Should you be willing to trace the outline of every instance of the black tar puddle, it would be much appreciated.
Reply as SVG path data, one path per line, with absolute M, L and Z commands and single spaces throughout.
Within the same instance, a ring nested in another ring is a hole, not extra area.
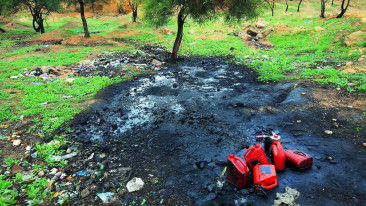
M 120 201 L 127 201 L 132 196 L 147 200 L 145 204 L 154 205 L 235 205 L 235 200 L 245 199 L 255 205 L 271 205 L 277 193 L 283 193 L 286 186 L 297 189 L 300 193 L 298 201 L 301 205 L 363 205 L 366 201 L 365 195 L 366 175 L 364 171 L 366 158 L 353 143 L 342 137 L 332 125 L 332 118 L 337 118 L 336 112 L 323 111 L 315 107 L 311 95 L 311 86 L 306 83 L 297 82 L 298 86 L 293 82 L 263 84 L 256 81 L 256 77 L 250 69 L 225 63 L 223 59 L 212 58 L 191 60 L 149 76 L 141 77 L 136 81 L 123 83 L 109 87 L 97 95 L 97 102 L 90 109 L 79 116 L 73 124 L 76 129 L 76 140 L 83 142 L 86 149 L 97 148 L 107 153 L 107 170 L 121 166 L 129 166 L 133 169 L 131 177 L 141 177 L 145 183 L 144 188 L 138 192 L 121 195 Z M 300 172 L 287 167 L 284 172 L 278 173 L 278 187 L 268 191 L 268 198 L 261 197 L 253 193 L 249 193 L 248 189 L 238 190 L 226 182 L 221 190 L 216 188 L 216 181 L 226 179 L 220 176 L 225 166 L 226 157 L 231 153 L 243 159 L 243 154 L 248 147 L 264 143 L 256 141 L 255 136 L 272 130 L 280 132 L 281 140 L 285 149 L 299 149 L 315 157 L 313 168 Z M 333 135 L 324 134 L 324 130 L 333 130 Z M 349 123 L 341 122 L 345 127 Z

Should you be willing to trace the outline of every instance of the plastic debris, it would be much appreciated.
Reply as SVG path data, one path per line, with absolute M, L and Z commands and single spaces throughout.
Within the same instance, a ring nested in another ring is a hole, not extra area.
M 127 188 L 129 192 L 134 192 L 139 190 L 143 188 L 144 184 L 144 183 L 141 178 L 136 178 L 136 177 L 134 178 L 127 183 Z
M 278 193 L 276 194 L 276 198 L 273 203 L 272 206 L 280 206 L 284 205 L 291 206 L 300 206 L 300 205 L 297 201 L 298 196 L 299 198 L 300 192 L 295 189 L 289 188 L 291 187 L 286 186 L 285 191 L 284 193 Z
M 110 198 L 114 196 L 114 193 L 108 192 L 104 193 L 97 193 L 96 195 L 105 203 L 107 203 L 108 202 Z
M 9 78 L 14 79 L 19 78 L 19 76 L 12 76 Z
M 20 145 L 21 144 L 21 140 L 17 139 L 19 140 L 14 140 L 13 142 L 13 146 L 16 147 Z
M 93 171 L 87 170 L 85 171 L 81 171 L 76 173 L 78 174 L 75 175 L 82 176 L 90 176 L 91 175 Z

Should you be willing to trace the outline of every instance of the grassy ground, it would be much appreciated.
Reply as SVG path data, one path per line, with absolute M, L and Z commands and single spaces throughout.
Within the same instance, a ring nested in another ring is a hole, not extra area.
M 94 77 L 90 78 L 78 77 L 70 84 L 65 78 L 48 81 L 33 77 L 10 78 L 26 71 L 32 70 L 36 67 L 55 67 L 61 65 L 72 68 L 74 64 L 86 58 L 91 54 L 97 54 L 106 51 L 136 50 L 136 44 L 159 44 L 171 50 L 175 37 L 162 34 L 160 29 L 151 28 L 141 23 L 130 23 L 131 16 L 109 16 L 88 18 L 89 30 L 92 34 L 92 41 L 59 45 L 43 46 L 62 39 L 72 39 L 83 34 L 82 27 L 79 19 L 71 17 L 48 18 L 46 26 L 46 34 L 41 35 L 34 32 L 31 26 L 31 20 L 28 13 L 20 13 L 9 20 L 3 19 L 0 23 L 8 31 L 0 36 L 0 118 L 1 164 L 7 164 L 9 172 L 12 164 L 20 162 L 24 150 L 7 151 L 12 147 L 11 139 L 18 139 L 17 134 L 22 134 L 23 141 L 34 144 L 39 158 L 42 162 L 33 163 L 34 175 L 41 169 L 45 170 L 50 166 L 63 167 L 67 162 L 56 163 L 49 157 L 64 152 L 57 149 L 67 140 L 62 135 L 52 137 L 60 143 L 44 144 L 41 138 L 57 130 L 61 130 L 65 133 L 71 132 L 67 124 L 72 117 L 82 111 L 100 89 L 132 77 L 110 79 L 103 77 Z M 186 23 L 180 56 L 230 56 L 234 62 L 252 67 L 258 73 L 260 81 L 273 81 L 307 79 L 316 81 L 322 84 L 333 84 L 353 92 L 366 92 L 366 85 L 365 62 L 360 59 L 366 48 L 366 38 L 351 47 L 345 46 L 344 41 L 348 35 L 365 27 L 366 23 L 361 21 L 360 16 L 352 15 L 340 19 L 330 18 L 323 20 L 318 17 L 319 4 L 304 2 L 300 14 L 295 11 L 296 5 L 291 2 L 289 12 L 284 13 L 285 4 L 278 4 L 273 18 L 268 11 L 261 18 L 270 23 L 268 27 L 276 29 L 271 35 L 265 38 L 264 43 L 275 46 L 266 51 L 253 46 L 233 35 L 233 31 L 242 31 L 242 25 L 226 25 L 219 21 L 209 22 L 202 26 L 190 21 Z M 13 184 L 21 184 L 22 178 L 18 176 L 0 175 L 0 204 L 14 204 L 19 196 L 40 201 L 51 196 L 43 191 L 47 186 L 47 181 L 43 178 L 24 185 L 24 194 L 17 194 L 12 190 Z M 327 5 L 326 16 L 330 16 L 340 9 L 337 0 L 334 6 Z M 361 70 L 352 73 L 343 71 L 346 66 L 360 66 Z M 366 10 L 366 5 L 361 3 L 350 7 L 350 11 Z M 166 27 L 174 31 L 177 29 L 174 19 Z M 134 45 L 125 43 L 126 40 L 135 41 Z M 247 22 L 255 26 L 255 21 Z M 194 34 L 189 34 L 189 30 L 194 30 Z M 45 84 L 36 85 L 37 81 Z M 73 98 L 63 98 L 70 95 Z M 139 74 L 135 70 L 133 75 Z

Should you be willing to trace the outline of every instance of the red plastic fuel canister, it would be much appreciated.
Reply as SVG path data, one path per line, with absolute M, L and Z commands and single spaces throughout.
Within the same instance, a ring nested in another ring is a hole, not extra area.
M 274 135 L 273 137 L 274 141 L 271 146 L 272 158 L 273 164 L 275 165 L 275 169 L 281 171 L 285 169 L 285 155 L 284 150 L 282 145 L 279 141 L 280 137 L 278 135 Z
M 244 158 L 250 170 L 253 170 L 253 167 L 258 164 L 269 164 L 268 160 L 262 148 L 259 144 L 257 144 L 253 147 L 248 148 L 246 152 L 244 154 Z
M 313 157 L 301 151 L 297 150 L 288 150 L 286 151 L 285 152 L 285 158 L 286 162 L 292 165 L 293 165 L 299 169 L 306 169 L 312 167 L 313 161 Z
M 227 159 L 227 167 L 226 171 L 227 175 L 227 181 L 231 183 L 237 187 L 241 189 L 247 186 L 248 181 L 249 177 L 249 171 L 246 164 L 245 164 L 243 160 L 238 157 L 237 157 L 232 154 L 231 153 Z
M 265 165 L 256 165 L 253 170 L 253 174 L 254 184 L 258 184 L 263 186 L 265 190 L 266 189 L 271 189 L 277 186 L 277 179 L 275 167 L 274 165 L 267 164 Z

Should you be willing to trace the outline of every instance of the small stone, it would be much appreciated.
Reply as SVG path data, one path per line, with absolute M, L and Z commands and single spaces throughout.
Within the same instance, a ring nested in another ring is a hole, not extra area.
M 13 146 L 16 147 L 20 145 L 21 144 L 21 140 L 17 139 L 19 140 L 14 140 L 13 142 Z
M 192 29 L 188 31 L 188 34 L 194 35 L 195 33 L 196 32 Z
M 324 133 L 329 135 L 333 134 L 333 132 L 329 130 L 325 130 Z
M 43 177 L 45 173 L 43 172 L 45 171 L 39 171 L 38 174 L 39 177 Z
M 53 175 L 57 173 L 58 171 L 58 169 L 57 168 L 53 168 L 52 170 L 51 168 L 50 174 Z
M 326 158 L 329 160 L 333 160 L 334 159 L 330 156 Z
M 338 120 L 334 118 L 333 117 L 332 121 L 335 122 Z
M 144 184 L 144 183 L 141 178 L 136 178 L 136 177 L 134 178 L 127 183 L 127 188 L 129 192 L 132 192 L 137 191 L 143 188 Z
M 82 190 L 80 194 L 81 198 L 84 198 L 90 195 L 90 191 L 89 188 L 84 188 L 86 189 Z
M 301 120 L 297 120 L 297 123 L 302 123 L 302 121 Z
M 28 153 L 24 155 L 23 159 L 26 160 L 30 157 L 30 154 Z

